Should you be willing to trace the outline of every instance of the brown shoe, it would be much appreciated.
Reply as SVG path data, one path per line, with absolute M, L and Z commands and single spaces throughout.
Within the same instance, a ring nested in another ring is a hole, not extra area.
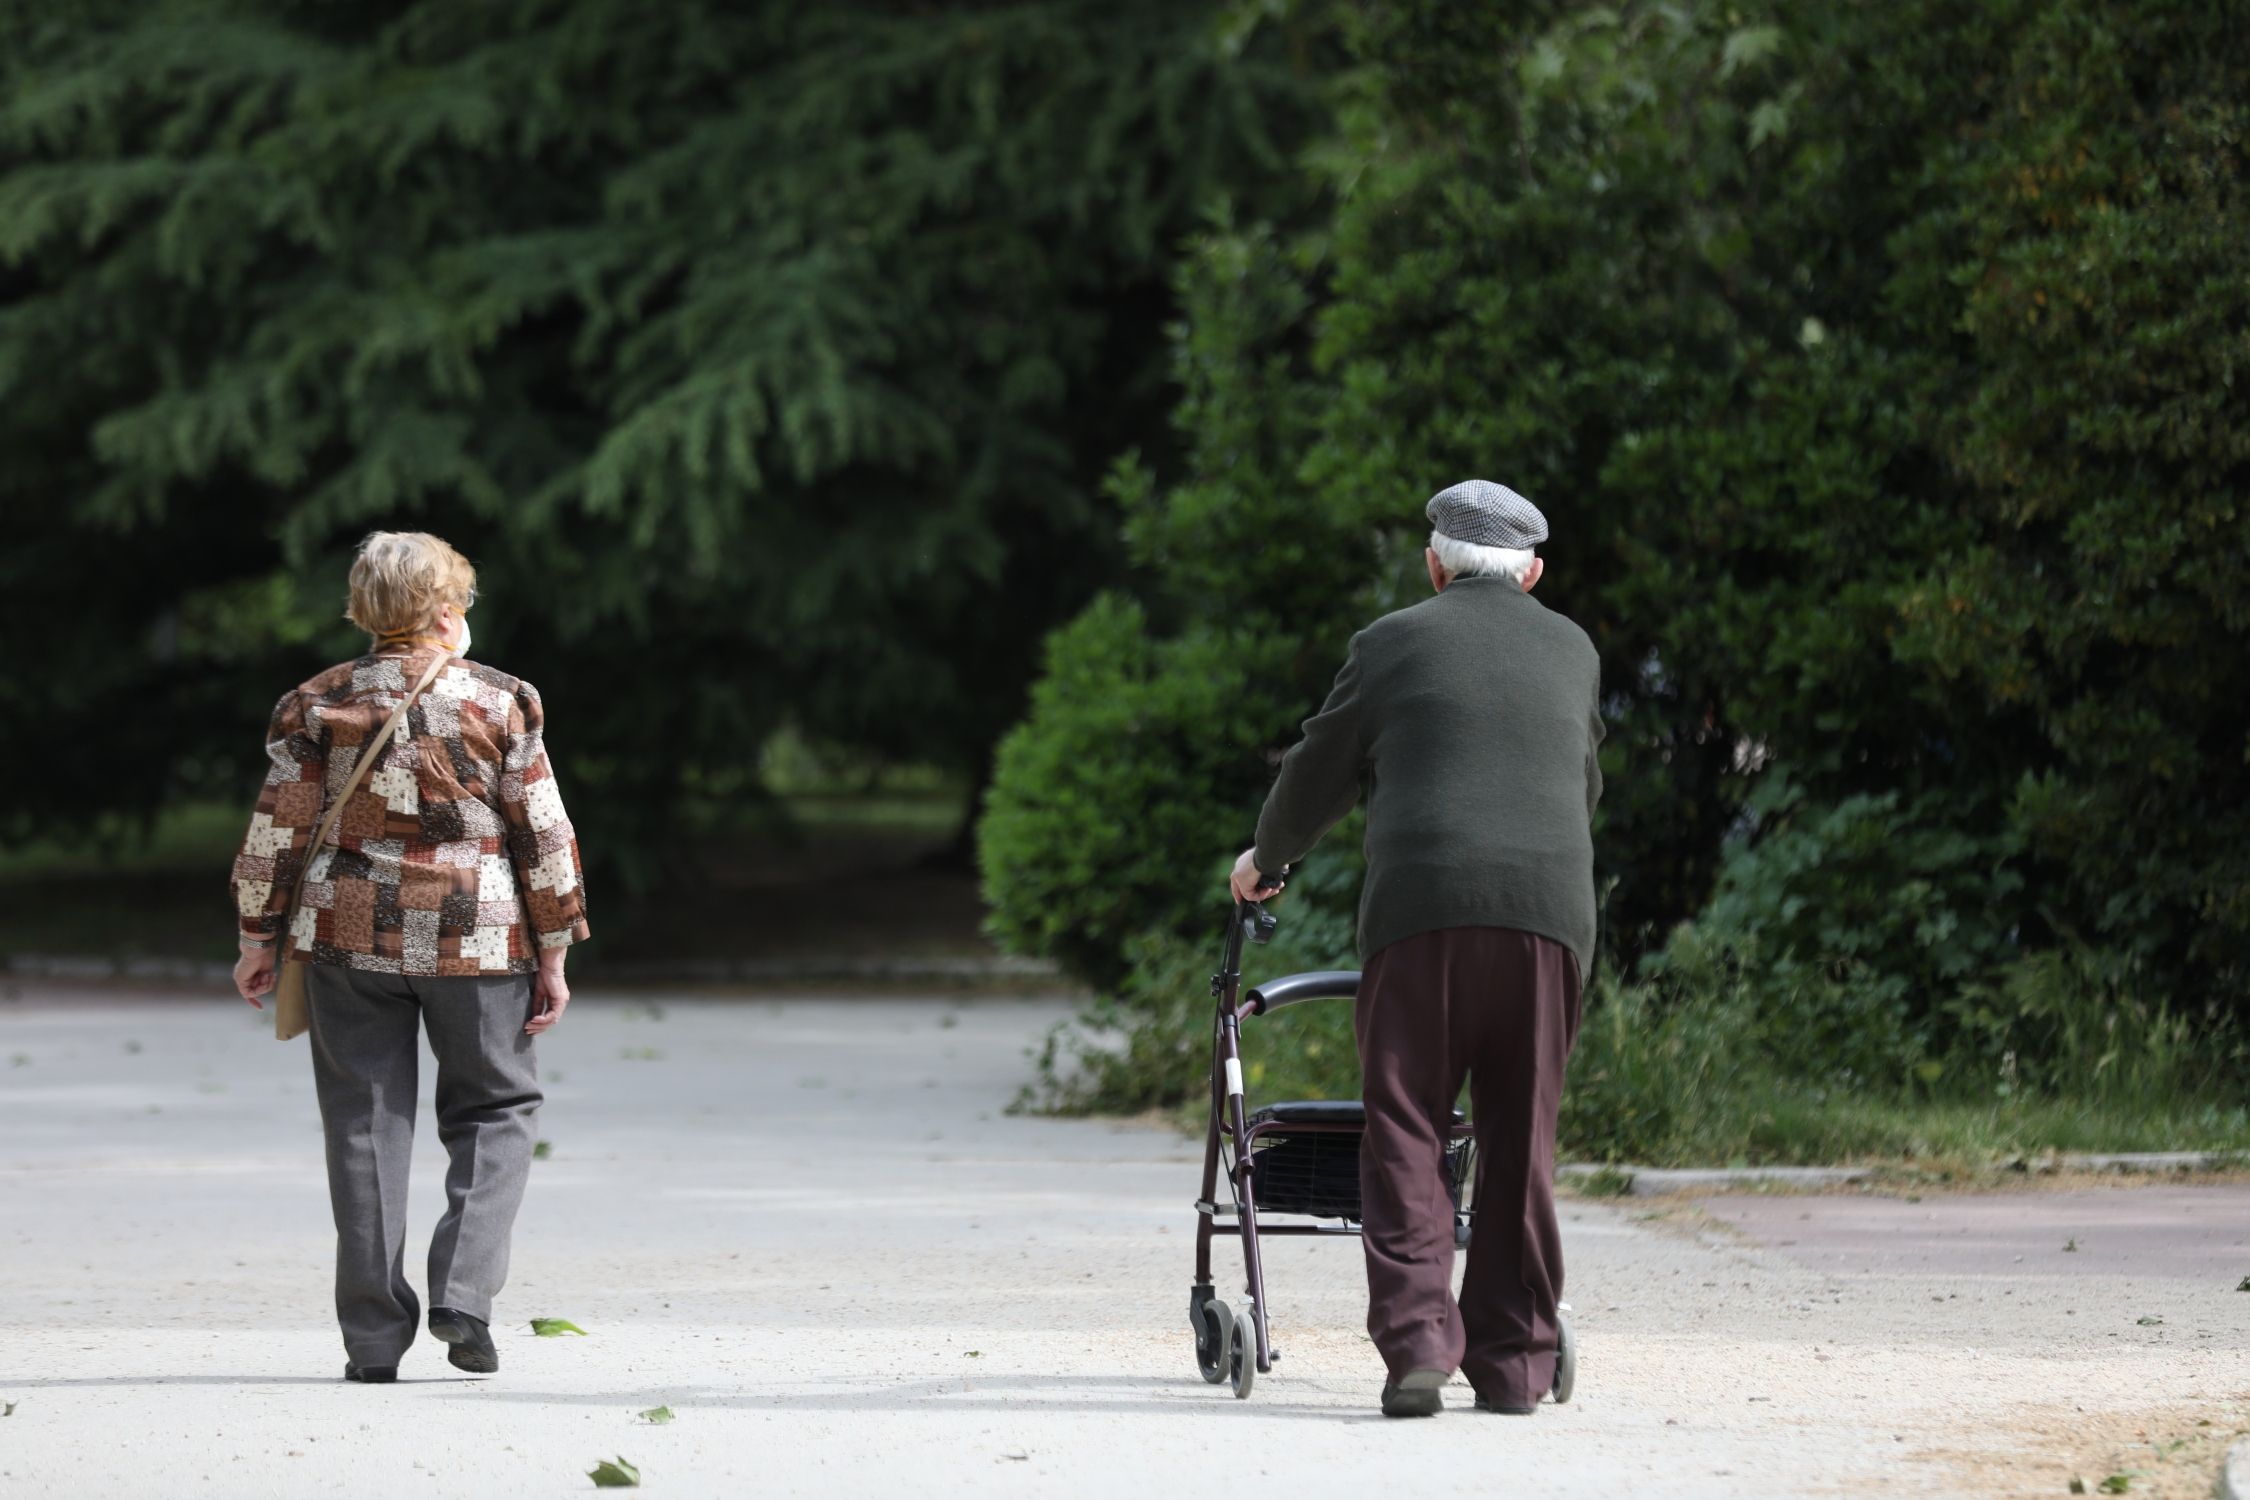
M 1479 1392 L 1475 1399 L 1475 1407 L 1479 1410 L 1503 1415 L 1526 1416 L 1534 1414 L 1537 1404 L 1504 1404 Z

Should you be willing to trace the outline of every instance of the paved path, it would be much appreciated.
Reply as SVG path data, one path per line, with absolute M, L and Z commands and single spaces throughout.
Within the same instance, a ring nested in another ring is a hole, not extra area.
M 581 1002 L 544 1051 L 552 1157 L 538 1165 L 520 1229 L 497 1378 L 460 1378 L 425 1341 L 394 1388 L 346 1387 L 326 1304 L 330 1242 L 305 1044 L 275 1045 L 239 1005 L 32 993 L 0 1003 L 0 1404 L 0 1494 L 50 1496 L 550 1495 L 583 1493 L 595 1459 L 621 1453 L 664 1495 L 1185 1496 L 1248 1486 L 1306 1496 L 2060 1494 L 2070 1474 L 2141 1468 L 2133 1493 L 2207 1493 L 2225 1439 L 2250 1422 L 2250 1198 L 2241 1187 L 2005 1199 L 1998 1219 L 1964 1199 L 1714 1199 L 1696 1206 L 1570 1203 L 1565 1230 L 1584 1354 L 1577 1402 L 1522 1421 L 1458 1411 L 1438 1422 L 1384 1423 L 1370 1411 L 1380 1371 L 1363 1337 L 1356 1245 L 1281 1241 L 1268 1247 L 1282 1364 L 1242 1405 L 1196 1378 L 1184 1320 L 1196 1145 L 1157 1128 L 1011 1117 L 1003 1112 L 1056 1005 L 1031 1001 Z M 413 1265 L 441 1197 L 434 1140 L 425 1126 L 409 1245 Z M 590 1337 L 537 1340 L 522 1329 L 532 1315 L 572 1318 Z M 633 1414 L 660 1404 L 678 1419 L 658 1428 Z

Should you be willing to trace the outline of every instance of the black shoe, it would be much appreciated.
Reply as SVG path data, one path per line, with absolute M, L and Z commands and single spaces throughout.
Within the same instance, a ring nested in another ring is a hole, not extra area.
M 347 1382 L 373 1384 L 394 1383 L 397 1378 L 397 1366 L 360 1367 L 355 1364 L 347 1363 L 343 1377 Z
M 1478 1410 L 1504 1415 L 1517 1416 L 1528 1416 L 1534 1414 L 1536 1405 L 1526 1405 L 1501 1404 L 1480 1393 L 1475 1400 L 1475 1405 Z
M 499 1365 L 497 1351 L 485 1321 L 457 1309 L 433 1306 L 428 1317 L 428 1327 L 432 1336 L 449 1345 L 448 1359 L 453 1366 L 466 1372 L 487 1374 L 497 1372 Z
M 1415 1369 L 1394 1382 L 1386 1382 L 1381 1397 L 1381 1409 L 1384 1416 L 1398 1418 L 1435 1416 L 1443 1411 L 1442 1388 L 1450 1378 L 1450 1372 L 1433 1369 Z

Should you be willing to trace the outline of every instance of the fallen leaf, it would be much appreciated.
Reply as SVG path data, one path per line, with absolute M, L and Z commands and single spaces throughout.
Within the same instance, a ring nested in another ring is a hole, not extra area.
M 601 1460 L 588 1476 L 597 1488 L 640 1487 L 640 1475 L 638 1468 L 619 1456 L 614 1460 Z
M 2097 1489 L 2097 1493 L 2117 1495 L 2129 1493 L 2131 1480 L 2126 1474 L 2114 1473 L 2102 1480 Z
M 981 1357 L 981 1350 L 965 1351 L 965 1357 L 970 1357 L 972 1358 Z
M 2250 1276 L 2245 1276 L 2235 1289 L 2239 1292 L 2250 1292 Z
M 2085 1494 L 2087 1491 L 2084 1479 L 2078 1476 L 2073 1476 L 2068 1485 L 2068 1493 L 2075 1494 Z
M 2063 1249 L 2066 1253 L 2074 1253 L 2078 1251 L 2079 1247 L 2075 1237 L 2068 1238 Z
M 5 1417 L 12 1416 L 17 1407 L 17 1403 L 12 1401 L 0 1406 L 0 1417 Z
M 2139 1326 L 2162 1326 L 2164 1319 L 2159 1316 L 2142 1316 L 2136 1320 Z
M 545 1160 L 551 1158 L 553 1148 L 550 1142 L 542 1140 L 536 1143 L 532 1154 L 535 1160 Z
M 641 1411 L 637 1415 L 651 1424 L 660 1425 L 668 1424 L 675 1419 L 675 1415 L 668 1406 L 659 1406 Z
M 584 1336 L 586 1331 L 566 1319 L 554 1318 L 534 1318 L 529 1322 L 533 1332 L 540 1337 L 555 1337 L 567 1334 Z
M 1029 1456 L 1027 1451 L 1022 1453 L 1003 1453 L 1002 1458 L 1009 1461 L 1028 1461 Z

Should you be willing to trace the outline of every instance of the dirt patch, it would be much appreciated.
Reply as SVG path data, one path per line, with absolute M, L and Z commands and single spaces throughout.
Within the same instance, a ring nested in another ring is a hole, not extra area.
M 2209 1500 L 2231 1444 L 2250 1431 L 2250 1392 L 2227 1399 L 2198 1400 L 2124 1412 L 2091 1410 L 2075 1405 L 2026 1405 L 2001 1415 L 1985 1429 L 1985 1442 L 1974 1448 L 1947 1446 L 1920 1450 L 1915 1456 L 1959 1473 L 1964 1493 L 1996 1496 L 2067 1495 L 2072 1479 L 2082 1480 L 2087 1494 L 2099 1494 L 2110 1476 L 2123 1475 L 2127 1488 L 2108 1491 L 2165 1500 Z

